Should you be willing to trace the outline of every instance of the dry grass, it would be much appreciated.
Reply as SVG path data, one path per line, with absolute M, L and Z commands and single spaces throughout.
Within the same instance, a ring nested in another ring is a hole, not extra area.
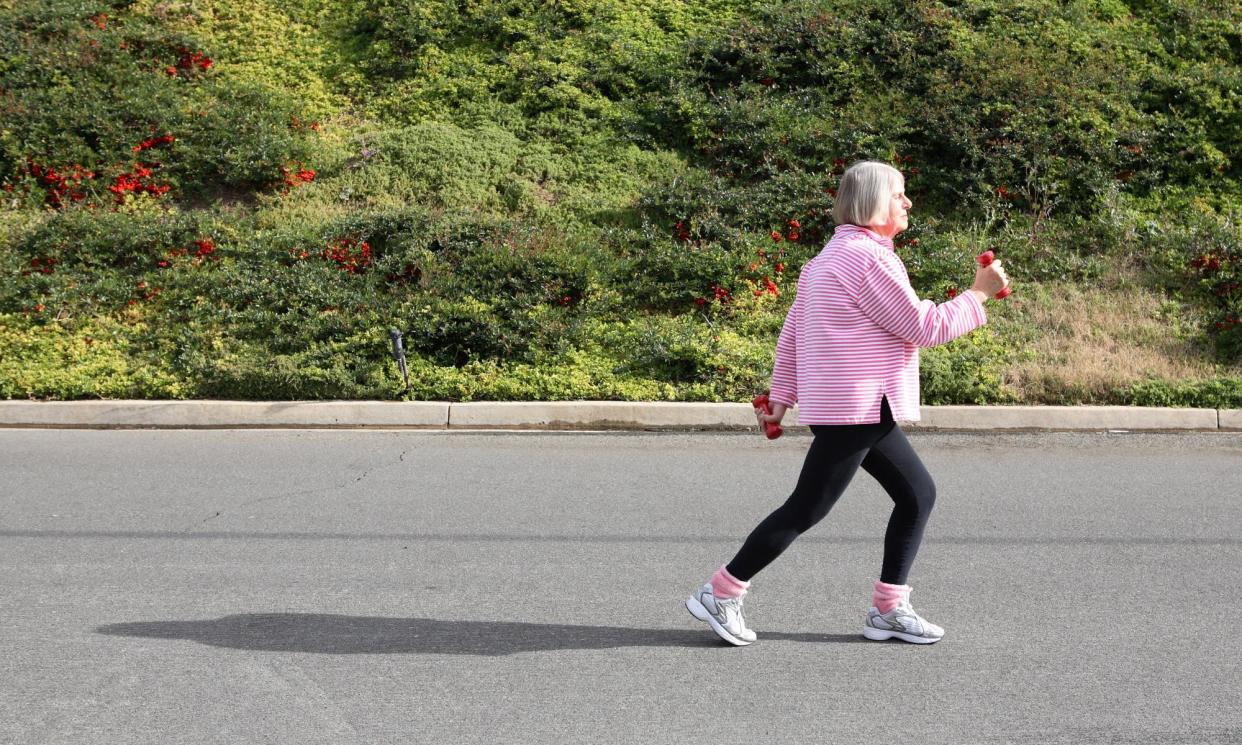
M 1009 300 L 1013 304 L 996 314 L 998 325 L 1008 326 L 1006 336 L 1026 339 L 1027 345 L 1006 375 L 1006 381 L 1023 399 L 1035 403 L 1057 403 L 1069 397 L 1104 403 L 1114 398 L 1117 392 L 1151 377 L 1171 381 L 1201 380 L 1219 376 L 1242 377 L 1242 365 L 1223 369 L 1214 363 L 1210 350 L 1195 341 L 1196 331 L 1188 326 L 1179 307 L 1157 292 L 1139 287 L 1093 288 L 1063 284 L 1029 286 Z

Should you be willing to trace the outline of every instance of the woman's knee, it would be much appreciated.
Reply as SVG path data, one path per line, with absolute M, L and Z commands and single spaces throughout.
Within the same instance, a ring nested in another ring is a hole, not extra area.
M 914 492 L 914 497 L 919 514 L 924 516 L 929 515 L 934 507 L 937 496 L 937 490 L 934 482 L 929 478 L 917 486 Z
M 784 529 L 791 530 L 800 535 L 814 526 L 826 516 L 831 505 L 816 503 L 803 499 L 798 499 L 796 494 L 776 511 L 774 522 Z
M 923 521 L 929 516 L 936 502 L 937 492 L 935 484 L 930 478 L 907 480 L 901 488 L 889 491 L 896 505 L 896 508 L 911 516 L 917 521 Z

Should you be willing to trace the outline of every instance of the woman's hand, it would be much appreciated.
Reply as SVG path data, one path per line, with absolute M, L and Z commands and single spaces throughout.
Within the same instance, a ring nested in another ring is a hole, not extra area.
M 754 409 L 761 432 L 763 432 L 765 423 L 773 423 L 779 425 L 788 408 L 783 404 L 773 402 L 769 402 L 769 406 L 771 410 L 771 414 L 766 414 L 759 408 Z
M 978 267 L 974 284 L 970 291 L 982 294 L 981 301 L 992 298 L 1009 284 L 1008 278 L 1003 268 L 1001 260 L 994 260 L 989 265 Z

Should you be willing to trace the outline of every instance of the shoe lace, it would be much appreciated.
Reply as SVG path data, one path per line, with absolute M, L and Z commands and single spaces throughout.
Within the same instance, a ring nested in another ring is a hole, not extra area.
M 739 622 L 745 627 L 743 611 L 743 598 L 740 596 L 732 598 L 717 599 L 717 604 L 733 609 Z

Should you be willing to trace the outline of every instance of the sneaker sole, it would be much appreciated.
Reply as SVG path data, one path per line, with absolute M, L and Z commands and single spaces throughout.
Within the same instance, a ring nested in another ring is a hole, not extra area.
M 685 603 L 688 611 L 697 619 L 707 623 L 720 638 L 736 646 L 746 646 L 752 642 L 734 636 L 720 625 L 695 596 L 690 596 Z
M 900 632 L 878 629 L 867 626 L 864 627 L 863 636 L 869 640 L 882 641 L 895 638 L 909 643 L 918 644 L 931 644 L 939 641 L 941 637 L 932 638 L 916 636 Z

